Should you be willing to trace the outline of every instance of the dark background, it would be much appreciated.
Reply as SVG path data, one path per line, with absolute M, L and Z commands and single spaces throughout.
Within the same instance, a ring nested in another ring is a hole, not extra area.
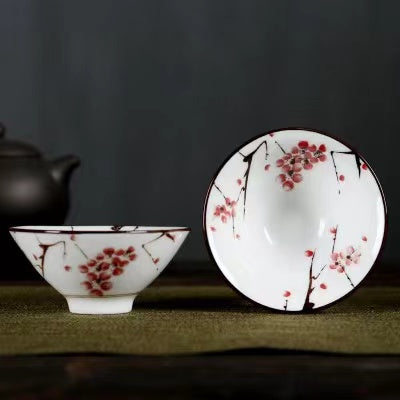
M 327 131 L 354 145 L 369 161 L 380 179 L 386 194 L 390 215 L 389 238 L 384 255 L 385 262 L 395 262 L 398 258 L 396 249 L 400 236 L 400 200 L 397 140 L 400 121 L 400 2 L 396 1 L 194 1 L 106 1 L 0 0 L 0 118 L 9 128 L 8 136 L 36 144 L 49 159 L 67 153 L 78 154 L 84 162 L 71 183 L 72 204 L 68 222 L 78 224 L 190 225 L 193 229 L 192 236 L 177 257 L 181 260 L 204 260 L 208 258 L 201 234 L 202 205 L 209 181 L 223 159 L 242 142 L 264 131 L 289 126 L 303 126 Z

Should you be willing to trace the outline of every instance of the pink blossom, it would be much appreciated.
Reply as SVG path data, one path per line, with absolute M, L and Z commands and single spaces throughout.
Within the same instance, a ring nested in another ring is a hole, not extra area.
M 227 222 L 229 218 L 233 217 L 233 219 L 236 215 L 236 208 L 237 203 L 235 200 L 231 200 L 229 197 L 225 197 L 225 204 L 221 205 L 217 205 L 214 210 L 214 216 L 219 217 L 221 221 L 221 222 L 225 223 Z
M 294 183 L 292 181 L 286 180 L 283 184 L 283 189 L 287 191 L 291 191 L 294 187 Z
M 312 257 L 314 254 L 315 253 L 311 250 L 306 250 L 305 252 L 305 256 L 308 257 Z
M 294 174 L 293 174 L 292 178 L 295 183 L 298 183 L 302 181 L 303 179 L 301 174 L 297 173 L 296 173 Z
M 326 150 L 326 146 L 322 144 L 318 147 L 314 144 L 309 144 L 308 141 L 300 141 L 297 146 L 293 146 L 290 153 L 286 153 L 276 161 L 276 166 L 284 172 L 278 175 L 277 179 L 282 185 L 283 189 L 289 191 L 293 189 L 296 183 L 302 182 L 303 176 L 300 172 L 304 170 L 311 170 L 315 164 L 321 161 L 322 162 L 326 160 L 326 156 L 324 153 Z
M 348 246 L 345 250 L 338 252 L 332 253 L 331 258 L 331 264 L 328 266 L 333 270 L 337 270 L 337 272 L 342 273 L 345 271 L 345 267 L 351 266 L 353 264 L 357 264 L 360 262 L 361 252 L 357 250 L 352 246 Z

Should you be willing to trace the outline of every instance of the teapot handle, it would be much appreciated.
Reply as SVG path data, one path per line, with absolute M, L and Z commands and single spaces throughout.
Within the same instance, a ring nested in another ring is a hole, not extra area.
M 0 122 L 0 138 L 4 137 L 4 136 L 6 132 L 6 128 L 4 124 Z

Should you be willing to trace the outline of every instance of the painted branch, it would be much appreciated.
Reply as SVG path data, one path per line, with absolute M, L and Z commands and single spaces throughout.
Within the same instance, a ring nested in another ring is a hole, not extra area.
M 314 303 L 310 302 L 310 297 L 314 289 L 313 284 L 312 286 L 313 280 L 313 263 L 315 255 L 315 250 L 314 250 L 310 264 L 309 271 L 309 279 L 307 292 L 303 308 L 304 311 L 309 311 L 313 309 L 314 305 Z
M 236 198 L 236 203 L 237 205 L 243 192 L 244 197 L 243 202 L 243 218 L 245 218 L 246 210 L 247 190 L 249 177 L 254 156 L 261 147 L 265 145 L 265 160 L 268 156 L 268 146 L 266 140 L 264 140 L 252 151 L 246 155 L 241 152 L 237 153 L 243 157 L 243 162 L 247 163 L 247 167 L 243 175 L 244 185 L 240 189 L 238 194 Z M 213 185 L 219 192 L 223 197 L 226 202 L 227 197 L 218 185 L 214 181 Z M 232 215 L 232 229 L 233 237 L 236 238 L 235 223 L 235 217 L 236 216 Z
M 333 238 L 332 253 L 333 254 L 334 252 L 336 241 L 338 229 L 338 225 L 337 224 L 335 230 L 336 230 Z
M 249 176 L 251 169 L 253 158 L 257 151 L 264 145 L 265 145 L 265 158 L 267 161 L 268 153 L 268 146 L 266 140 L 263 141 L 256 147 L 257 148 L 245 156 L 243 158 L 243 162 L 247 163 L 247 167 L 245 172 L 244 175 L 245 182 L 243 191 L 244 191 L 243 214 L 243 218 L 245 218 L 246 210 L 247 191 L 248 185 Z
M 74 241 L 74 245 L 79 251 L 86 259 L 90 259 L 89 258 L 87 255 L 79 245 Z
M 317 280 L 326 267 L 327 265 L 326 263 L 321 269 L 318 274 L 312 277 L 314 279 L 312 280 Z
M 345 268 L 346 267 L 343 267 L 343 271 L 350 284 L 353 288 L 355 287 Z
M 66 248 L 65 241 L 58 241 L 54 243 L 50 244 L 44 244 L 39 242 L 39 246 L 42 250 L 42 254 L 38 257 L 41 261 L 39 266 L 42 271 L 42 275 L 44 278 L 45 271 L 44 266 L 45 268 L 45 257 L 47 253 L 50 248 L 57 245 L 62 244 L 64 248 L 63 254 L 65 257 L 66 253 Z
M 361 160 L 358 154 L 353 151 L 330 151 L 330 154 L 332 159 L 336 177 L 337 182 L 338 186 L 338 191 L 339 195 L 341 193 L 339 183 L 339 178 L 337 170 L 337 166 L 335 161 L 334 154 L 338 154 L 353 155 L 355 159 L 357 168 L 358 170 L 359 177 L 361 177 L 361 164 L 362 166 Z
M 213 184 L 214 186 L 219 192 L 223 197 L 225 201 L 227 199 L 227 195 L 226 197 L 225 195 L 216 183 L 214 182 Z
M 288 154 L 287 153 L 279 143 L 275 140 L 275 142 L 280 149 L 284 154 Z
M 157 241 L 163 237 L 166 237 L 171 240 L 175 241 L 175 237 L 168 232 L 163 232 L 153 239 L 147 242 L 142 244 L 142 248 L 151 259 L 154 264 L 157 264 L 159 260 L 159 258 L 154 258 L 153 254 L 151 252 L 147 247 L 148 245 Z
M 174 236 L 168 232 L 166 232 L 165 235 L 166 237 L 173 241 L 175 241 L 175 236 Z

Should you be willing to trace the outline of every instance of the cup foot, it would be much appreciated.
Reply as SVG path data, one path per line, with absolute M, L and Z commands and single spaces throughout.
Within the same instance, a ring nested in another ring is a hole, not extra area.
M 127 296 L 93 297 L 85 297 L 65 296 L 71 313 L 84 314 L 112 314 L 127 313 L 131 311 L 134 299 L 135 299 L 136 295 L 131 295 Z

